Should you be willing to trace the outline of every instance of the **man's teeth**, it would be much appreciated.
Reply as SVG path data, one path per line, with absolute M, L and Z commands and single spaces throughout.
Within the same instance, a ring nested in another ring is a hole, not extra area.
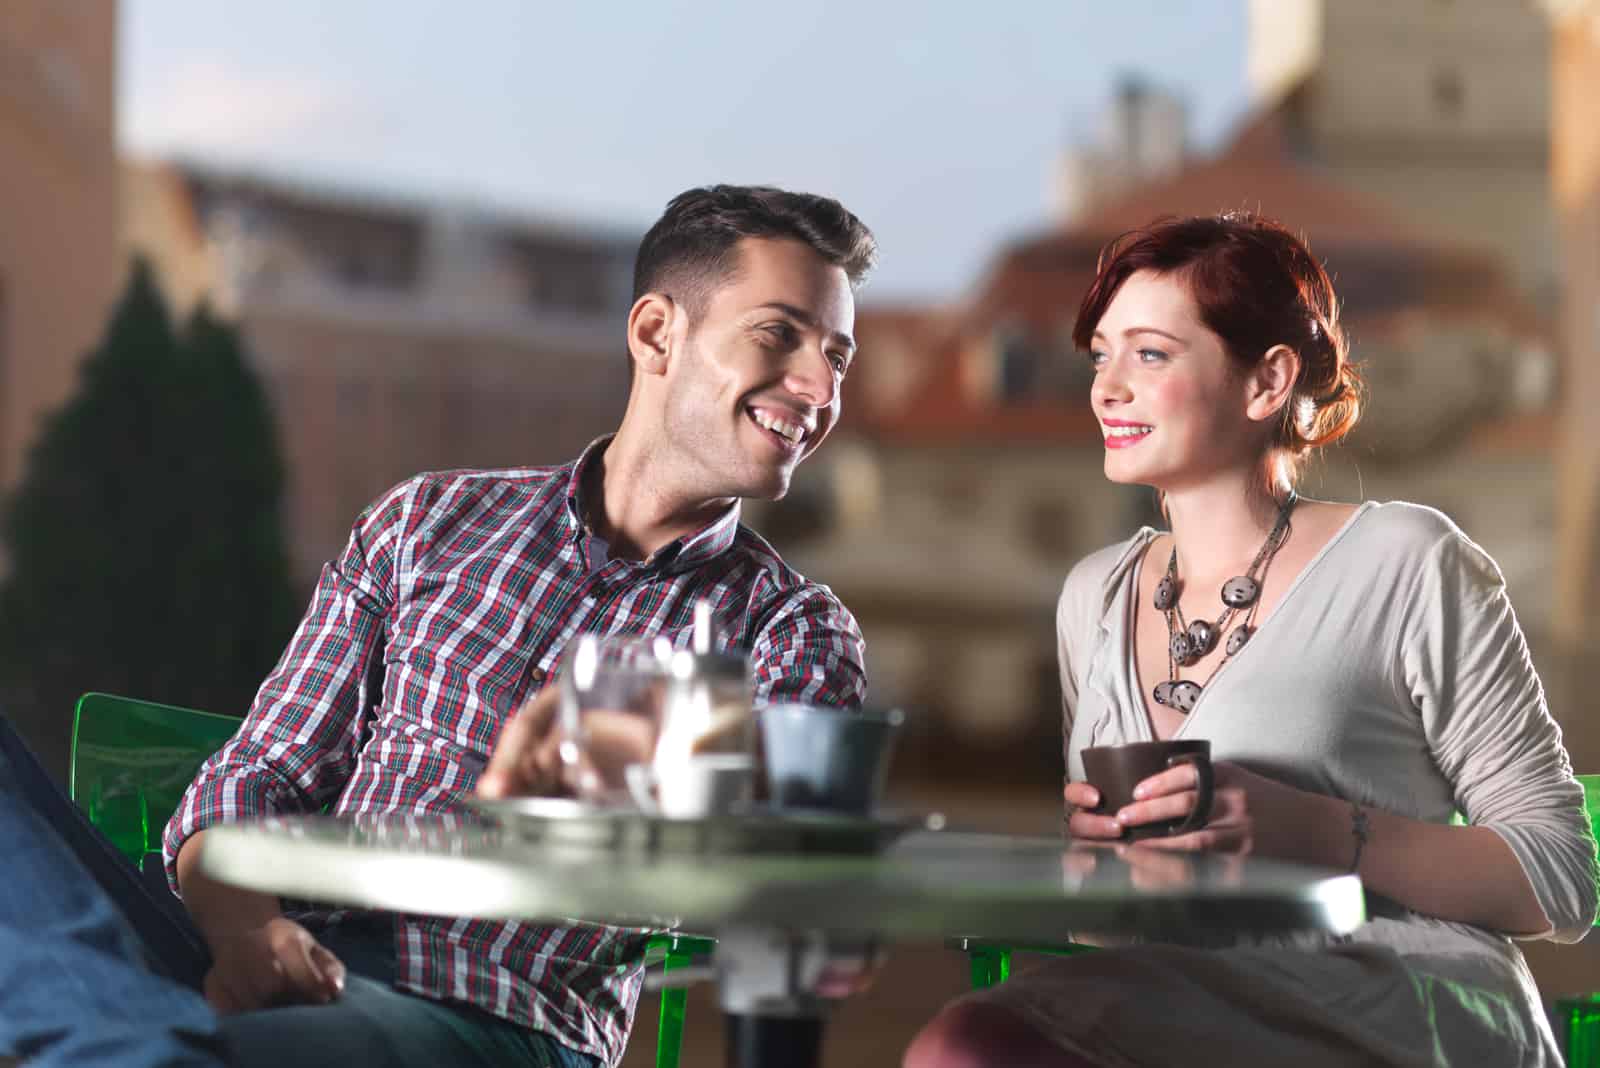
M 1107 436 L 1114 437 L 1137 437 L 1150 433 L 1153 428 L 1149 426 L 1106 426 L 1105 431 Z
M 803 427 L 785 422 L 770 415 L 763 411 L 752 409 L 752 416 L 759 425 L 784 437 L 793 443 L 799 443 L 803 437 L 805 432 Z

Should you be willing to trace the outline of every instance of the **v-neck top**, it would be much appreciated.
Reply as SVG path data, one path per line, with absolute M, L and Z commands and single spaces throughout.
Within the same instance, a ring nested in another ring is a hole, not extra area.
M 1174 737 L 1210 739 L 1214 756 L 1294 787 L 1430 822 L 1447 823 L 1456 812 L 1501 834 L 1526 872 L 1550 925 L 1540 936 L 1573 942 L 1588 932 L 1596 913 L 1596 849 L 1578 785 L 1495 562 L 1440 512 L 1414 504 L 1368 502 L 1359 508 L 1295 579 L 1246 646 L 1216 673 Z M 1134 669 L 1132 621 L 1139 560 L 1156 531 L 1147 528 L 1082 560 L 1066 578 L 1056 613 L 1068 779 L 1084 778 L 1080 752 L 1090 746 L 1149 740 L 1155 737 Z M 1440 930 L 1466 927 L 1415 916 Z M 1471 930 L 1480 951 L 1490 933 Z M 1500 935 L 1488 938 L 1515 952 Z
M 1129 591 L 1123 602 L 1126 619 L 1126 636 L 1124 643 L 1127 651 L 1128 693 L 1137 696 L 1143 690 L 1137 661 L 1136 600 L 1141 581 L 1143 564 L 1147 556 L 1145 549 L 1160 532 L 1144 526 L 1128 549 L 1131 568 Z M 1312 574 L 1331 549 L 1375 502 L 1363 502 L 1292 580 L 1289 587 L 1265 620 L 1257 626 L 1257 632 L 1275 616 L 1285 603 L 1291 600 L 1307 575 Z M 1220 664 L 1203 686 L 1198 703 L 1203 701 L 1212 684 L 1243 651 Z M 1174 739 L 1192 736 L 1185 732 L 1194 717 L 1192 708 L 1170 737 Z M 1140 740 L 1155 740 L 1156 734 L 1148 710 L 1148 704 L 1144 705 L 1147 732 Z

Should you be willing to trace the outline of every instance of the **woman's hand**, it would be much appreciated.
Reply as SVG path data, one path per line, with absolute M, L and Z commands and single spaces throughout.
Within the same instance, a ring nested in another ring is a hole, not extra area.
M 1088 782 L 1069 782 L 1064 789 L 1064 800 L 1073 809 L 1067 825 L 1072 838 L 1087 840 L 1114 840 L 1121 837 L 1124 829 L 1111 814 L 1099 814 L 1089 811 L 1099 805 L 1101 800 L 1099 791 Z
M 1219 852 L 1242 855 L 1253 852 L 1282 857 L 1295 855 L 1298 833 L 1319 816 L 1313 809 L 1316 798 L 1224 761 L 1213 762 L 1214 796 L 1206 827 L 1177 836 L 1142 839 L 1136 845 L 1165 850 Z M 1116 813 L 1098 814 L 1086 811 L 1099 803 L 1099 792 L 1087 783 L 1070 783 L 1063 794 L 1068 803 L 1078 807 L 1068 824 L 1073 837 L 1104 840 L 1120 838 L 1126 828 L 1167 820 L 1181 820 L 1192 812 L 1197 796 L 1198 772 L 1192 764 L 1181 764 L 1143 780 L 1135 789 L 1135 801 Z

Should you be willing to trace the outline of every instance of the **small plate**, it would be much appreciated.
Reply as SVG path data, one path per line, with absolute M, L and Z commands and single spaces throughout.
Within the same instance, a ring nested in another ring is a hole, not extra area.
M 779 809 L 764 805 L 747 805 L 728 813 L 698 818 L 675 818 L 649 813 L 631 806 L 602 806 L 565 798 L 517 798 L 500 800 L 468 799 L 468 805 L 496 819 L 507 831 L 527 841 L 604 849 L 739 854 L 803 853 L 816 854 L 874 854 L 910 831 L 943 829 L 945 819 L 938 812 L 915 815 L 887 812 L 864 816 L 816 810 Z

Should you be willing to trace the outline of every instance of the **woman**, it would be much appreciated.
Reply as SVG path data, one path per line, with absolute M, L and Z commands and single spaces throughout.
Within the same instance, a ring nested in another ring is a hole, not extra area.
M 1217 785 L 1208 824 L 1202 830 L 1125 847 L 1134 860 L 1160 860 L 1159 850 L 1246 852 L 1358 872 L 1369 892 L 1369 921 L 1353 935 L 1234 940 L 1222 947 L 1135 945 L 1063 959 L 946 1007 L 911 1044 L 907 1068 L 1178 1065 L 1205 1058 L 1232 1065 L 1560 1065 L 1559 1055 L 1514 937 L 1577 940 L 1596 915 L 1595 846 L 1568 761 L 1494 562 L 1441 513 L 1408 503 L 1344 504 L 1300 499 L 1292 489 L 1300 460 L 1348 433 L 1359 415 L 1363 383 L 1349 361 L 1330 279 L 1301 242 L 1279 225 L 1247 214 L 1160 222 L 1108 246 L 1073 332 L 1095 369 L 1090 401 L 1104 431 L 1106 477 L 1157 489 L 1172 532 L 1144 530 L 1079 562 L 1064 582 L 1057 619 L 1067 741 L 1069 832 L 1078 839 L 1117 840 L 1127 827 L 1188 814 L 1196 800 L 1194 768 L 1183 764 L 1144 781 L 1135 802 L 1118 813 L 1092 814 L 1098 794 L 1082 779 L 1084 748 L 1175 736 L 1211 739 Z M 1471 825 L 1449 825 L 1458 808 Z

